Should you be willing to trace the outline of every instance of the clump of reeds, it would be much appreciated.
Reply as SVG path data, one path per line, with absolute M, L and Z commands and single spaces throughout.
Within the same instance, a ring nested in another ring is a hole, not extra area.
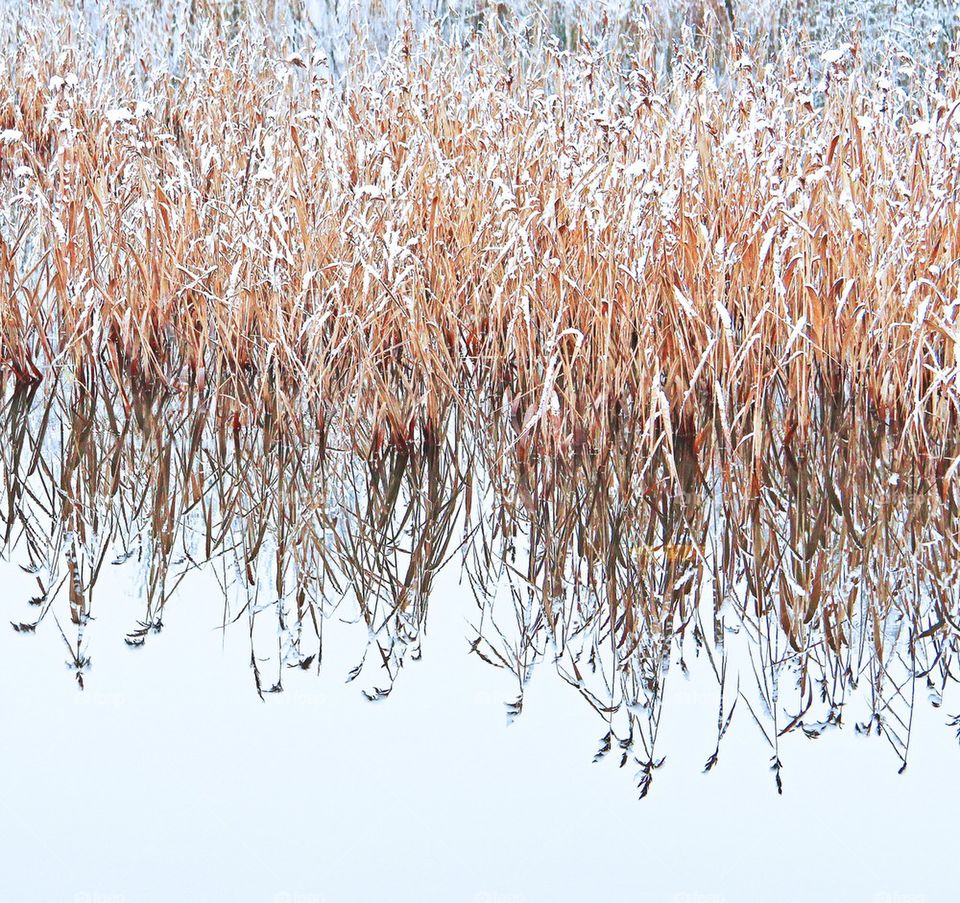
M 435 34 L 406 32 L 382 61 L 359 54 L 341 83 L 318 61 L 216 33 L 173 74 L 138 72 L 139 63 L 118 53 L 101 63 L 79 37 L 48 55 L 49 35 L 25 34 L 0 88 L 3 97 L 2 364 L 19 381 L 37 380 L 47 368 L 107 369 L 121 393 L 134 381 L 182 390 L 243 379 L 255 398 L 273 397 L 291 423 L 306 412 L 319 424 L 337 423 L 363 445 L 434 442 L 449 411 L 482 416 L 503 398 L 522 448 L 552 454 L 598 449 L 627 423 L 651 449 L 676 430 L 697 433 L 714 424 L 730 443 L 757 432 L 757 413 L 773 407 L 801 442 L 822 399 L 839 398 L 901 428 L 903 453 L 924 456 L 930 441 L 955 432 L 956 326 L 958 77 L 952 60 L 934 70 L 866 59 L 858 44 L 844 45 L 815 66 L 795 48 L 765 61 L 734 41 L 718 76 L 692 46 L 683 48 L 670 77 L 657 74 L 654 38 L 638 36 L 627 55 L 559 52 L 547 44 L 515 48 L 488 31 L 461 50 Z
M 906 763 L 909 730 L 902 676 L 946 686 L 957 641 L 958 322 L 960 70 L 952 54 L 932 64 L 863 46 L 861 32 L 820 54 L 779 19 L 775 30 L 738 31 L 737 16 L 700 5 L 712 27 L 685 31 L 668 55 L 651 19 L 572 37 L 505 14 L 417 31 L 405 20 L 385 56 L 361 33 L 336 66 L 309 46 L 296 14 L 286 42 L 244 16 L 197 4 L 195 30 L 132 56 L 92 25 L 62 13 L 59 31 L 20 28 L 0 80 L 0 362 L 5 378 L 5 548 L 20 547 L 38 580 L 37 614 L 16 624 L 29 632 L 65 597 L 78 639 L 68 641 L 79 680 L 87 664 L 82 639 L 103 562 L 135 556 L 142 564 L 147 607 L 127 639 L 134 646 L 160 627 L 169 596 L 194 567 L 213 566 L 225 593 L 224 623 L 246 611 L 252 638 L 269 610 L 282 639 L 265 685 L 261 657 L 251 656 L 258 691 L 282 688 L 282 667 L 320 664 L 323 619 L 351 596 L 384 677 L 367 691 L 374 699 L 388 693 L 405 659 L 416 658 L 434 575 L 456 550 L 481 607 L 474 652 L 518 675 L 518 713 L 528 672 L 549 648 L 563 675 L 603 713 L 645 792 L 658 761 L 654 748 L 668 669 L 705 649 L 719 681 L 719 736 L 741 698 L 765 733 L 779 782 L 779 735 L 800 728 L 812 735 L 842 722 L 849 691 L 866 681 L 870 729 L 885 733 Z M 757 694 L 731 689 L 725 633 L 735 621 L 756 652 Z

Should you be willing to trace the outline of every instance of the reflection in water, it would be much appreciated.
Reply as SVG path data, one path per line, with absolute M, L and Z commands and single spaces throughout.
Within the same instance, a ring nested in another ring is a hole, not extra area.
M 608 19 L 607 4 L 547 4 L 555 21 L 498 3 L 496 28 L 454 13 L 430 29 L 378 2 L 327 59 L 291 4 L 183 3 L 98 3 L 14 3 L 0 17 L 0 337 L 4 550 L 36 581 L 31 597 L 6 603 L 17 631 L 60 631 L 81 687 L 107 571 L 137 568 L 142 597 L 129 615 L 128 645 L 150 643 L 195 576 L 220 583 L 224 630 L 248 629 L 256 692 L 281 691 L 288 668 L 319 669 L 332 621 L 354 620 L 368 642 L 352 674 L 381 700 L 422 650 L 434 583 L 448 561 L 475 599 L 470 652 L 517 679 L 508 713 L 520 715 L 532 669 L 545 659 L 604 719 L 601 751 L 635 764 L 643 793 L 662 759 L 658 737 L 673 685 L 697 656 L 716 677 L 716 760 L 732 717 L 756 722 L 779 784 L 783 734 L 818 734 L 847 722 L 885 737 L 906 764 L 916 690 L 941 698 L 957 657 L 958 269 L 960 258 L 960 69 L 946 56 L 954 21 L 909 13 L 917 59 L 869 37 L 901 16 L 885 2 L 848 34 L 830 4 L 801 4 L 780 16 L 738 8 L 713 29 L 701 3 L 678 4 L 661 23 L 628 4 Z M 397 38 L 381 56 L 370 45 L 389 33 Z
M 800 442 L 788 417 L 757 410 L 748 426 L 729 423 L 718 410 L 712 427 L 694 435 L 671 429 L 653 446 L 624 423 L 596 450 L 583 443 L 557 455 L 538 450 L 508 405 L 481 424 L 451 411 L 440 441 L 401 445 L 336 437 L 321 424 L 286 420 L 261 397 L 253 404 L 240 383 L 185 396 L 142 388 L 124 395 L 99 378 L 7 387 L 2 412 L 3 551 L 36 578 L 35 596 L 7 602 L 16 631 L 60 630 L 81 688 L 89 665 L 84 634 L 95 627 L 97 579 L 111 566 L 139 567 L 144 591 L 125 641 L 139 647 L 159 631 L 181 581 L 198 568 L 215 574 L 223 594 L 223 628 L 250 630 L 252 675 L 259 694 L 282 691 L 284 668 L 320 668 L 326 621 L 354 617 L 367 629 L 367 648 L 348 678 L 373 677 L 368 699 L 388 696 L 405 662 L 419 658 L 433 582 L 444 564 L 459 568 L 476 602 L 469 651 L 516 676 L 517 694 L 507 709 L 518 716 L 533 667 L 544 658 L 607 722 L 599 753 L 635 761 L 642 795 L 661 761 L 656 742 L 669 676 L 686 672 L 690 656 L 703 656 L 716 678 L 717 748 L 705 766 L 713 767 L 734 713 L 757 722 L 780 786 L 779 738 L 793 730 L 814 737 L 845 722 L 854 702 L 869 713 L 854 729 L 884 735 L 906 766 L 916 691 L 924 689 L 936 706 L 956 669 L 958 616 L 956 448 L 951 438 L 919 455 L 892 426 L 835 401 L 823 401 Z

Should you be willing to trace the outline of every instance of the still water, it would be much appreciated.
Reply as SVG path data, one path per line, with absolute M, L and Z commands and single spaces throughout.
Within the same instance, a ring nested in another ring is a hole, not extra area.
M 0 899 L 77 901 L 198 900 L 328 901 L 382 899 L 509 901 L 612 899 L 691 901 L 796 900 L 934 901 L 952 899 L 949 859 L 960 795 L 949 778 L 957 760 L 955 671 L 955 487 L 893 469 L 879 434 L 866 447 L 849 429 L 769 470 L 752 498 L 733 472 L 713 481 L 691 458 L 668 485 L 655 462 L 517 462 L 496 438 L 453 428 L 443 446 L 364 458 L 329 441 L 291 440 L 263 422 L 237 427 L 228 403 L 142 396 L 129 405 L 62 386 L 4 398 L 4 612 L 13 629 L 0 631 L 4 721 Z

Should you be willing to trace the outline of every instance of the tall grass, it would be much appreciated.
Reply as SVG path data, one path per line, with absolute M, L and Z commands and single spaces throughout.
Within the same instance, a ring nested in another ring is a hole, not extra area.
M 780 783 L 779 736 L 837 725 L 862 679 L 869 712 L 864 729 L 884 733 L 906 764 L 913 685 L 925 678 L 941 694 L 957 649 L 958 324 L 960 72 L 943 30 L 922 57 L 864 42 L 863 28 L 823 49 L 797 18 L 741 20 L 735 5 L 699 4 L 682 19 L 513 18 L 506 9 L 417 29 L 403 17 L 385 54 L 363 27 L 336 61 L 312 43 L 310 12 L 277 4 L 267 20 L 212 4 L 193 4 L 187 32 L 164 3 L 149 20 L 158 38 L 117 39 L 127 6 L 117 3 L 96 23 L 54 3 L 43 26 L 6 23 L 9 63 L 0 75 L 0 356 L 5 382 L 6 548 L 21 548 L 38 580 L 38 614 L 16 624 L 29 632 L 65 597 L 76 638 L 66 639 L 80 681 L 94 585 L 106 560 L 142 560 L 147 610 L 127 639 L 136 646 L 158 627 L 175 585 L 202 562 L 220 573 L 228 619 L 274 611 L 282 640 L 266 684 L 262 656 L 250 657 L 258 691 L 282 687 L 282 666 L 320 663 L 323 618 L 351 596 L 382 674 L 368 695 L 386 696 L 407 657 L 416 657 L 434 576 L 456 552 L 479 602 L 474 652 L 517 675 L 516 715 L 531 668 L 549 651 L 561 673 L 602 713 L 645 792 L 659 759 L 654 751 L 668 668 L 703 649 L 719 681 L 718 744 L 740 699 L 764 732 Z M 757 690 L 733 688 L 727 633 L 734 622 L 750 648 Z

